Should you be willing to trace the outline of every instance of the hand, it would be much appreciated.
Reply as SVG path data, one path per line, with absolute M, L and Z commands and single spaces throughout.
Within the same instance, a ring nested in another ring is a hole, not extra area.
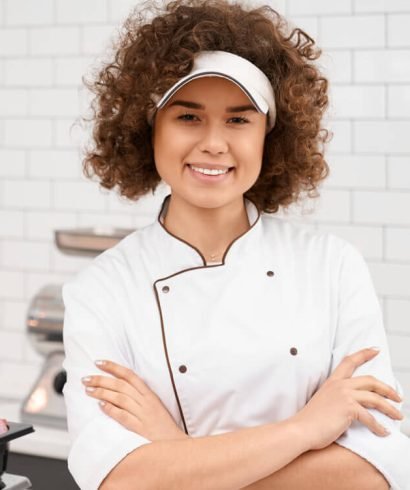
M 101 369 L 114 376 L 116 378 L 96 375 L 82 378 L 82 382 L 88 387 L 96 388 L 92 391 L 85 390 L 87 394 L 106 403 L 100 408 L 107 414 L 129 430 L 135 432 L 152 441 L 168 439 L 179 439 L 189 437 L 176 424 L 171 415 L 159 398 L 133 371 L 112 361 L 104 361 L 104 364 L 95 364 Z
M 307 437 L 310 449 L 323 449 L 333 442 L 348 429 L 354 420 L 359 420 L 377 435 L 385 437 L 388 433 L 364 407 L 377 409 L 391 418 L 399 420 L 403 418 L 402 413 L 385 400 L 385 396 L 397 402 L 402 400 L 393 388 L 371 376 L 360 376 L 351 378 L 355 369 L 377 355 L 378 351 L 371 349 L 364 349 L 350 355 L 346 356 L 333 372 L 309 401 L 292 419 L 299 424 L 303 434 Z

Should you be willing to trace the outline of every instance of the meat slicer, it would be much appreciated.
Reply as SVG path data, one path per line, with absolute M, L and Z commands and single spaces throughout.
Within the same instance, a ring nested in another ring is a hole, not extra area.
M 62 298 L 62 284 L 49 284 L 42 287 L 32 300 L 29 306 L 26 324 L 28 336 L 35 350 L 45 358 L 44 364 L 39 376 L 22 404 L 20 414 L 22 423 L 38 424 L 63 430 L 67 430 L 66 412 L 62 392 L 66 379 L 66 374 L 62 366 L 64 358 L 63 333 L 64 313 L 64 304 Z M 83 228 L 71 230 L 55 230 L 55 242 L 58 249 L 66 254 L 94 257 L 112 246 L 134 230 L 118 228 L 99 228 Z

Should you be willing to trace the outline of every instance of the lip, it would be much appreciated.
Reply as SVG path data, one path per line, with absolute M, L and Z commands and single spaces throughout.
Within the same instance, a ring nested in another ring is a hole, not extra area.
M 214 170 L 214 169 L 219 170 L 225 170 L 233 167 L 234 166 L 224 165 L 212 164 L 206 163 L 194 162 L 190 162 L 186 164 L 189 165 L 191 165 L 205 169 Z
M 233 168 L 225 174 L 215 175 L 208 175 L 192 170 L 190 166 L 187 164 L 186 166 L 189 173 L 193 178 L 200 182 L 207 183 L 218 183 L 224 181 L 225 181 L 230 178 L 230 174 L 232 174 L 234 170 Z M 229 167 L 225 167 L 221 169 L 225 169 Z

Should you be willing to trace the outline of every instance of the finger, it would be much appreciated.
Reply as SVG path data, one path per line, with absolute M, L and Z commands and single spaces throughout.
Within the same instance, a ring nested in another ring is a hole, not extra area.
M 364 391 L 359 390 L 354 393 L 354 397 L 363 407 L 368 408 L 373 408 L 377 410 L 395 420 L 401 420 L 404 418 L 401 412 L 398 410 L 381 396 L 375 393 Z
M 390 386 L 374 377 L 374 376 L 368 375 L 363 376 L 359 376 L 351 378 L 352 379 L 348 381 L 350 386 L 354 389 L 362 389 L 375 392 L 396 402 L 401 402 L 402 400 L 398 393 Z
M 89 376 L 82 378 L 82 381 L 85 386 L 90 388 L 94 387 L 96 388 L 98 387 L 108 389 L 117 392 L 124 393 L 136 400 L 142 395 L 129 383 L 121 379 L 105 376 L 95 375 L 93 376 Z M 88 393 L 94 390 L 87 390 Z
M 86 392 L 89 396 L 97 399 L 105 401 L 132 414 L 133 416 L 138 417 L 139 408 L 140 404 L 139 404 L 132 398 L 126 394 L 101 388 L 91 387 L 87 387 Z M 92 388 L 92 390 L 88 389 Z
M 150 391 L 148 387 L 136 373 L 130 369 L 126 367 L 109 360 L 99 360 L 95 362 L 98 367 L 103 370 L 111 373 L 118 378 L 123 379 L 129 382 L 133 387 L 139 391 L 141 395 L 146 395 Z
M 138 418 L 125 410 L 114 405 L 108 402 L 103 403 L 105 404 L 98 403 L 103 411 L 103 412 L 118 422 L 126 428 L 131 431 L 139 433 L 141 429 L 141 424 Z
M 376 356 L 380 352 L 369 348 L 366 348 L 352 354 L 348 355 L 343 358 L 341 362 L 331 374 L 328 379 L 342 379 L 351 377 L 354 372 L 358 367 Z
M 358 410 L 358 420 L 369 428 L 374 433 L 379 436 L 386 436 L 390 433 L 383 425 L 378 422 L 374 416 L 372 416 L 370 412 L 363 407 L 361 405 Z

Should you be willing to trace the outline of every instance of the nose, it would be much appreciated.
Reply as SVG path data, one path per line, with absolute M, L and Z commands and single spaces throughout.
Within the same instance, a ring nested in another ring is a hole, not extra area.
M 226 136 L 222 128 L 217 124 L 208 123 L 201 133 L 200 140 L 198 146 L 201 152 L 206 152 L 214 154 L 220 153 L 224 153 L 228 150 L 229 146 Z

